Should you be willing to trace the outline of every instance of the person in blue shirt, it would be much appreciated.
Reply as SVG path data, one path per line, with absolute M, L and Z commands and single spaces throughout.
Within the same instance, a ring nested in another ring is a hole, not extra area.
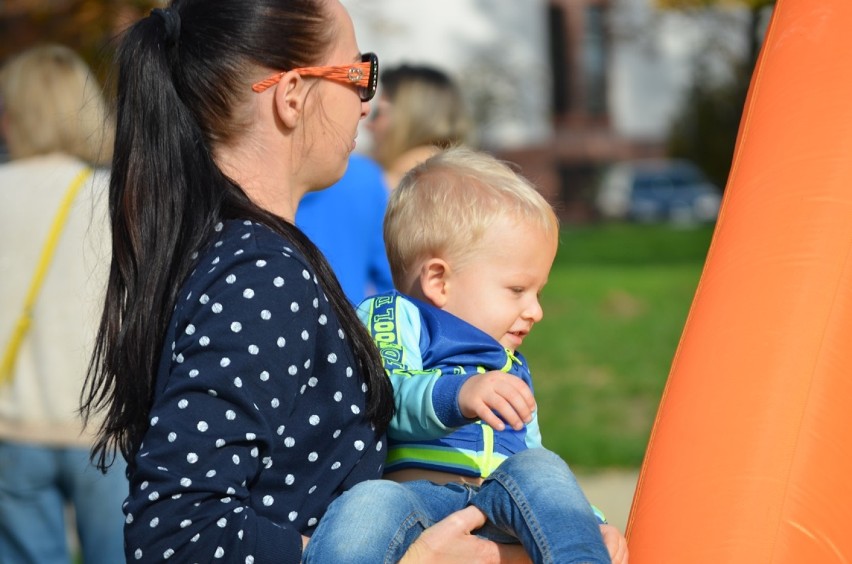
M 529 368 L 519 348 L 543 314 L 538 297 L 548 278 L 558 244 L 558 221 L 551 207 L 533 187 L 505 164 L 484 153 L 455 147 L 432 157 L 407 174 L 391 196 L 383 228 L 396 290 L 366 299 L 357 310 L 379 348 L 386 371 L 393 385 L 396 410 L 388 430 L 388 457 L 383 480 L 360 483 L 334 502 L 318 528 L 306 555 L 306 562 L 395 562 L 427 527 L 466 505 L 474 505 L 486 514 L 489 522 L 476 534 L 503 543 L 520 543 L 535 563 L 626 563 L 626 541 L 586 499 L 565 461 L 542 446 Z
M 306 194 L 301 201 L 296 213 L 296 225 L 313 241 L 326 257 L 349 300 L 354 304 L 360 303 L 368 294 L 385 292 L 393 288 L 389 264 L 386 257 L 382 231 L 382 222 L 387 203 L 389 191 L 384 181 L 382 168 L 367 157 L 352 152 L 346 173 L 339 181 L 327 189 Z

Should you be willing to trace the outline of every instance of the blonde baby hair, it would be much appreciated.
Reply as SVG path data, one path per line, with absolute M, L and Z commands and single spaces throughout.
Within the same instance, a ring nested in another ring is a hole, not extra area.
M 558 239 L 558 220 L 551 206 L 530 182 L 517 173 L 507 164 L 486 153 L 459 147 L 452 147 L 430 158 L 408 172 L 391 195 L 384 221 L 384 239 L 395 286 L 402 291 L 407 291 L 422 261 L 432 257 L 439 257 L 461 262 L 477 251 L 477 245 L 489 228 L 497 221 L 506 219 L 520 223 L 529 222 L 540 227 L 550 236 Z

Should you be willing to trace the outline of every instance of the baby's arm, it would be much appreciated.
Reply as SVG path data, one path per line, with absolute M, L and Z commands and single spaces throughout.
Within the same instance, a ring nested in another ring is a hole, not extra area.
M 359 305 L 357 313 L 380 349 L 383 365 L 393 387 L 396 410 L 388 431 L 390 437 L 399 441 L 436 439 L 445 436 L 461 426 L 471 422 L 460 413 L 457 400 L 458 391 L 469 375 L 447 372 L 438 367 L 424 369 L 420 347 L 421 324 L 419 311 L 413 304 L 394 295 L 381 295 L 366 300 Z
M 460 377 L 453 375 L 443 376 L 439 369 L 427 370 L 397 368 L 387 370 L 394 391 L 395 413 L 388 430 L 389 437 L 400 441 L 414 440 L 427 440 L 440 438 L 452 432 L 458 427 L 469 422 L 455 409 L 450 409 L 449 401 L 434 401 L 435 389 L 441 379 L 446 378 L 456 380 Z M 452 395 L 453 383 L 442 380 L 439 398 Z
M 475 374 L 465 374 L 451 367 L 430 367 L 425 370 L 420 343 L 423 326 L 419 311 L 413 304 L 395 294 L 372 297 L 362 302 L 358 309 L 358 314 L 379 347 L 384 367 L 393 385 L 396 408 L 396 412 L 389 431 L 391 437 L 401 440 L 438 438 L 451 432 L 455 429 L 478 418 L 498 431 L 504 430 L 507 423 L 518 431 L 533 420 L 536 405 L 530 388 L 523 380 L 513 375 L 498 371 Z
M 461 386 L 458 397 L 458 401 L 461 412 L 466 418 L 478 418 L 498 431 L 503 431 L 507 423 L 515 430 L 519 430 L 532 421 L 536 407 L 536 403 L 530 388 L 521 378 L 501 371 L 492 371 L 472 376 Z

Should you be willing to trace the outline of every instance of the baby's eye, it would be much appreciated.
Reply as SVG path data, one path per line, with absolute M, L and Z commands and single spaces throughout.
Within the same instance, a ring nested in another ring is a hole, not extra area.
M 515 286 L 517 287 L 510 287 L 510 291 L 516 294 L 520 294 L 524 292 L 524 288 L 523 287 L 519 287 Z

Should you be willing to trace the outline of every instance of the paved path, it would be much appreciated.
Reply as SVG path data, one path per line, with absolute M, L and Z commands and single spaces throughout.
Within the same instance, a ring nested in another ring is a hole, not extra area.
M 603 511 L 607 517 L 608 521 L 624 533 L 628 518 L 639 473 L 638 470 L 606 470 L 599 473 L 586 475 L 578 475 L 577 479 L 590 502 Z

